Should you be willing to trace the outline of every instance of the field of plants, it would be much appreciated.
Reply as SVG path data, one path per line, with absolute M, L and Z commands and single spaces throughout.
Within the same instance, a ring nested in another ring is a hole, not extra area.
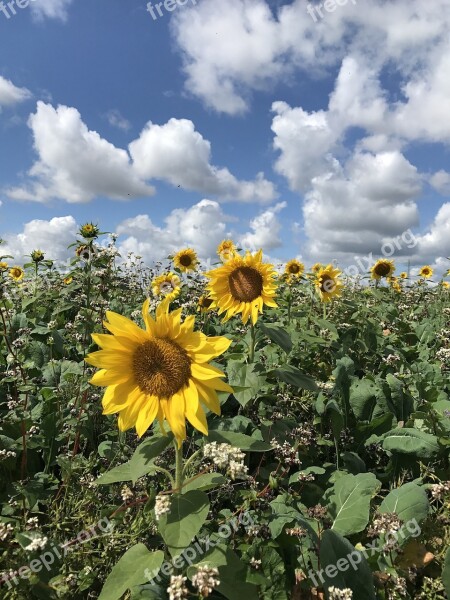
M 437 280 L 427 264 L 416 277 L 394 271 L 394 261 L 380 259 L 361 279 L 347 279 L 335 265 L 304 265 L 294 259 L 279 269 L 264 260 L 261 252 L 246 253 L 226 239 L 218 248 L 217 262 L 205 273 L 193 249 L 184 249 L 151 269 L 137 256 L 119 257 L 114 235 L 102 235 L 95 224 L 85 224 L 73 244 L 72 266 L 62 272 L 39 250 L 30 251 L 29 263 L 19 266 L 12 257 L 0 256 L 0 596 L 1 600 L 49 599 L 152 600 L 203 598 L 236 600 L 441 599 L 450 597 L 450 279 Z

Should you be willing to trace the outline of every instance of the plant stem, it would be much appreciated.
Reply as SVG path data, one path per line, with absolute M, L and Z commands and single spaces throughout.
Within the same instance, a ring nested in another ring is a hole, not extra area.
M 252 363 L 254 362 L 255 351 L 256 339 L 256 331 L 254 325 L 252 321 L 250 330 L 251 336 L 251 341 L 249 351 L 249 362 Z
M 176 460 L 175 465 L 175 489 L 177 493 L 181 493 L 183 482 L 183 447 L 182 443 L 179 447 L 177 440 L 175 438 L 174 443 L 176 456 L 175 457 Z
M 327 309 L 325 301 L 323 304 L 323 319 L 326 320 L 327 314 Z
M 201 448 L 192 454 L 186 462 L 185 461 L 184 467 L 182 472 L 184 477 L 186 475 L 188 467 L 195 459 L 198 456 L 202 453 L 203 449 Z

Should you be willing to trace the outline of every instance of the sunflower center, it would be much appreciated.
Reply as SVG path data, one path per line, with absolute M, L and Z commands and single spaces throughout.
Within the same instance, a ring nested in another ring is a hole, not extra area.
M 383 277 L 387 276 L 390 272 L 390 265 L 387 263 L 381 263 L 375 267 L 375 271 L 377 275 Z
M 209 308 L 213 302 L 212 298 L 203 298 L 201 301 L 201 306 L 204 308 Z
M 335 280 L 330 276 L 325 274 L 321 277 L 320 288 L 321 292 L 324 293 L 332 293 L 335 287 Z
M 182 266 L 187 267 L 191 266 L 192 262 L 192 260 L 190 256 L 188 255 L 182 255 L 181 257 L 180 255 L 179 261 Z
M 261 295 L 263 288 L 263 278 L 259 271 L 252 267 L 245 266 L 236 268 L 229 276 L 229 286 L 232 297 L 241 302 L 251 302 Z
M 136 381 L 143 392 L 161 398 L 170 398 L 187 384 L 191 375 L 190 360 L 185 350 L 171 340 L 157 338 L 148 341 L 138 347 L 133 357 L 133 371 Z
M 299 273 L 300 269 L 299 266 L 294 264 L 289 267 L 289 270 L 291 274 L 295 274 Z

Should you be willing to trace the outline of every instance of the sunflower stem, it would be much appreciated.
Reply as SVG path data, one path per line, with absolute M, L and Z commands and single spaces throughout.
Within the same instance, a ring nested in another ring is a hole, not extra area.
M 252 363 L 254 362 L 255 351 L 256 341 L 256 331 L 253 322 L 251 322 L 251 327 L 250 331 L 251 337 L 251 341 L 249 351 L 249 362 Z
M 323 319 L 326 320 L 327 316 L 327 310 L 326 303 L 323 303 Z
M 175 490 L 177 493 L 181 493 L 183 482 L 183 445 L 178 445 L 178 442 L 175 438 L 174 442 L 175 450 Z
M 196 458 L 201 454 L 202 450 L 203 449 L 199 449 L 190 456 L 187 460 L 184 465 L 183 471 L 182 472 L 184 477 L 186 475 L 188 467 L 190 466 L 195 459 Z

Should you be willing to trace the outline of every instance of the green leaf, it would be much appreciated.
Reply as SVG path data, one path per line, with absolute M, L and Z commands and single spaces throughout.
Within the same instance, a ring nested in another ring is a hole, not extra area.
M 349 401 L 354 414 L 358 421 L 364 420 L 366 421 L 370 421 L 376 404 L 376 400 L 378 389 L 377 385 L 371 379 L 365 379 L 361 380 L 355 380 L 351 383 Z
M 429 510 L 429 501 L 425 489 L 419 486 L 413 482 L 409 482 L 391 491 L 382 502 L 379 508 L 379 513 L 396 513 L 401 520 L 405 522 L 415 519 L 419 522 L 424 520 L 428 516 Z
M 442 572 L 442 581 L 446 592 L 448 597 L 450 598 L 450 548 L 448 548 L 444 560 L 444 564 Z
M 290 353 L 292 349 L 293 344 L 291 339 L 289 335 L 283 327 L 272 325 L 266 325 L 259 321 L 258 326 L 261 331 L 275 343 L 283 349 L 286 353 Z
M 277 369 L 272 372 L 282 381 L 300 389 L 304 389 L 310 391 L 318 391 L 318 388 L 313 378 L 305 374 L 293 365 L 285 365 L 283 368 Z
M 325 414 L 329 414 L 334 438 L 339 439 L 340 434 L 344 427 L 344 418 L 341 409 L 334 399 L 328 401 L 325 408 Z
M 351 535 L 363 531 L 369 522 L 370 502 L 375 492 L 380 488 L 381 484 L 376 478 L 373 473 L 361 473 L 357 475 L 347 474 L 341 477 L 335 482 L 333 490 L 329 496 L 329 511 L 334 519 L 332 529 L 343 535 Z
M 158 528 L 170 552 L 173 557 L 179 556 L 199 532 L 205 522 L 209 512 L 210 504 L 207 496 L 204 492 L 197 490 L 191 490 L 184 494 L 172 496 L 170 513 L 162 516 L 158 522 Z
M 388 397 L 388 403 L 390 404 L 390 408 L 399 421 L 406 421 L 413 410 L 413 401 L 411 397 L 403 391 L 404 383 L 390 373 L 386 376 L 386 380 L 389 390 Z
M 390 452 L 411 455 L 421 458 L 430 458 L 439 452 L 440 448 L 436 436 L 411 428 L 393 429 L 385 435 L 383 442 L 383 449 Z
M 255 369 L 256 365 L 252 364 L 246 364 L 239 361 L 233 361 L 229 360 L 227 367 L 227 371 L 229 383 L 232 387 L 236 386 L 240 391 L 235 390 L 234 395 L 240 404 L 244 407 L 255 397 L 259 394 L 262 386 L 266 384 L 266 380 L 264 376 L 258 373 Z
M 211 430 L 207 439 L 208 442 L 227 443 L 244 451 L 259 452 L 263 452 L 271 450 L 271 445 L 263 441 L 241 433 L 226 431 Z
M 227 481 L 225 477 L 217 473 L 207 473 L 196 477 L 184 484 L 182 489 L 184 494 L 188 491 L 195 490 L 201 490 L 206 491 L 222 485 Z
M 166 436 L 155 436 L 144 441 L 136 450 L 131 459 L 127 462 L 114 468 L 100 476 L 94 483 L 98 485 L 105 485 L 118 482 L 131 481 L 134 483 L 141 477 L 150 473 L 155 472 L 155 467 L 152 461 L 163 452 L 172 440 L 172 435 Z
M 133 587 L 144 583 L 151 579 L 151 574 L 159 571 L 164 559 L 163 551 L 151 552 L 146 548 L 144 544 L 139 543 L 128 550 L 113 568 L 104 585 L 98 600 L 119 600 L 129 590 Z
M 327 589 L 332 586 L 342 589 L 351 588 L 354 600 L 376 600 L 372 573 L 363 554 L 355 549 L 353 545 L 338 533 L 332 530 L 325 530 L 322 535 L 320 547 L 320 560 L 321 572 L 314 574 L 316 587 L 323 587 Z

